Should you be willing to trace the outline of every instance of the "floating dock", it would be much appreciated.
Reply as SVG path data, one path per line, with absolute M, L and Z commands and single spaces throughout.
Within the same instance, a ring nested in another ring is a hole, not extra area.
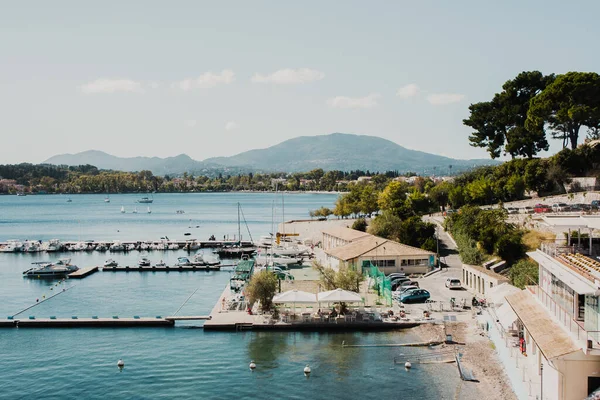
M 69 280 L 70 279 L 82 279 L 98 271 L 100 269 L 96 266 L 94 266 L 90 267 L 82 268 L 68 275 Z
M 112 328 L 137 327 L 173 327 L 177 321 L 209 320 L 211 316 L 170 316 L 164 317 L 158 316 L 154 318 L 150 317 L 141 317 L 137 316 L 125 318 L 114 316 L 110 318 L 101 318 L 94 316 L 90 318 L 80 318 L 76 316 L 69 318 L 58 318 L 54 317 L 44 318 L 37 318 L 30 316 L 29 318 L 9 319 L 0 321 L 0 328 L 76 328 L 81 327 L 92 328 L 90 327 L 99 328 L 108 327 Z

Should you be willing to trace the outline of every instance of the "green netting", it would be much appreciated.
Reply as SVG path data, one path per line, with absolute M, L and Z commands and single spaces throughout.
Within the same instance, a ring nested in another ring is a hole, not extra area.
M 362 268 L 363 274 L 366 274 L 373 279 L 373 284 L 372 288 L 377 291 L 380 298 L 382 298 L 387 306 L 392 306 L 392 299 L 391 282 L 380 269 L 369 261 L 363 261 Z

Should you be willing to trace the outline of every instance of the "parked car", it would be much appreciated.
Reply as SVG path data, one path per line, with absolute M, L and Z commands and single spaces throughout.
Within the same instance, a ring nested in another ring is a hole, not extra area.
M 543 204 L 536 204 L 534 207 L 534 212 L 537 213 L 547 213 L 552 212 L 552 208 L 550 206 Z
M 400 284 L 400 287 L 413 286 L 419 287 L 419 283 L 416 281 L 412 281 L 408 280 L 410 281 L 405 281 Z
M 398 281 L 393 281 L 391 284 L 391 290 L 394 291 L 398 289 L 399 287 L 406 286 L 406 284 L 403 285 L 403 283 L 408 282 L 412 282 L 409 280 L 396 280 Z
M 393 292 L 392 291 L 393 296 L 398 297 L 403 294 L 411 291 L 421 289 L 417 286 L 414 286 L 410 285 L 408 286 L 404 286 L 399 288 Z
M 450 289 L 461 289 L 462 287 L 461 281 L 459 279 L 455 278 L 448 278 L 445 283 L 445 286 Z
M 405 273 L 392 273 L 388 275 L 387 274 L 387 278 L 391 280 L 395 278 L 407 277 Z
M 528 206 L 527 206 L 521 209 L 522 214 L 523 213 L 528 214 L 533 214 L 535 212 L 534 207 Z
M 561 212 L 570 211 L 571 209 L 571 208 L 568 204 L 564 203 L 556 203 L 552 205 L 552 211 L 557 212 Z
M 400 300 L 401 303 L 418 303 L 427 301 L 430 297 L 430 293 L 426 290 L 422 289 L 416 289 L 418 290 L 413 290 L 405 293 L 401 295 Z
M 593 208 L 591 209 L 596 209 L 600 208 L 600 200 L 593 200 L 590 204 L 590 206 Z

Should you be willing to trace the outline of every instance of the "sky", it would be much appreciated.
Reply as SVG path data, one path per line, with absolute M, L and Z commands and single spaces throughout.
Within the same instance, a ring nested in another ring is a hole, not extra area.
M 41 1 L 21 2 L 0 0 L 0 163 L 41 162 L 54 155 L 95 149 L 119 156 L 173 156 L 184 153 L 196 159 L 230 155 L 256 148 L 264 148 L 298 136 L 313 136 L 338 132 L 380 136 L 409 148 L 456 158 L 489 158 L 485 150 L 469 146 L 469 128 L 462 124 L 471 103 L 490 100 L 506 80 L 525 70 L 539 70 L 546 74 L 573 71 L 599 71 L 600 1 L 510 0 L 499 2 L 475 0 L 445 1 L 179 1 Z M 561 141 L 551 140 L 550 154 L 560 150 Z

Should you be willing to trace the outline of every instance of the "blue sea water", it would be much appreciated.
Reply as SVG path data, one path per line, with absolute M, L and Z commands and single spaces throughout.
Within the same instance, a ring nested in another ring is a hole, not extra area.
M 217 399 L 238 398 L 265 399 L 371 399 L 430 399 L 453 398 L 459 380 L 456 367 L 449 365 L 423 365 L 406 372 L 402 365 L 394 365 L 394 356 L 412 351 L 386 347 L 342 348 L 340 343 L 357 344 L 397 343 L 412 340 L 410 332 L 318 334 L 314 333 L 204 332 L 198 322 L 185 322 L 173 328 L 79 329 L 0 329 L 0 398 L 13 399 L 172 399 L 195 398 Z M 0 240 L 13 239 L 108 240 L 182 238 L 185 231 L 199 239 L 237 234 L 237 202 L 241 204 L 251 234 L 256 238 L 271 231 L 272 203 L 277 202 L 276 220 L 282 221 L 281 194 L 228 193 L 224 194 L 157 194 L 152 205 L 137 204 L 139 214 L 132 214 L 136 195 L 112 195 L 110 203 L 104 203 L 101 195 L 74 195 L 67 204 L 67 196 L 0 196 Z M 59 292 L 56 296 L 24 312 L 20 317 L 121 316 L 151 316 L 172 314 L 196 291 L 178 314 L 185 315 L 202 315 L 210 312 L 229 278 L 229 272 L 139 273 L 97 273 L 82 280 L 69 280 L 56 286 L 55 282 L 24 279 L 21 274 L 34 261 L 49 258 L 44 254 L 0 254 L 0 320 Z M 285 219 L 307 218 L 309 209 L 333 205 L 337 196 L 318 194 L 285 195 Z M 101 264 L 109 255 L 93 253 L 68 253 L 79 267 Z M 137 251 L 129 254 L 110 255 L 122 264 L 134 264 L 138 257 Z M 182 252 L 154 252 L 149 257 L 173 262 Z M 313 372 L 308 379 L 301 373 L 306 364 L 310 364 Z M 121 372 L 115 364 L 120 357 L 127 363 Z M 248 368 L 251 359 L 259 366 L 253 373 Z M 120 214 L 121 204 L 128 210 L 127 214 Z M 178 209 L 184 209 L 186 214 L 175 214 Z M 152 214 L 142 213 L 150 206 Z

